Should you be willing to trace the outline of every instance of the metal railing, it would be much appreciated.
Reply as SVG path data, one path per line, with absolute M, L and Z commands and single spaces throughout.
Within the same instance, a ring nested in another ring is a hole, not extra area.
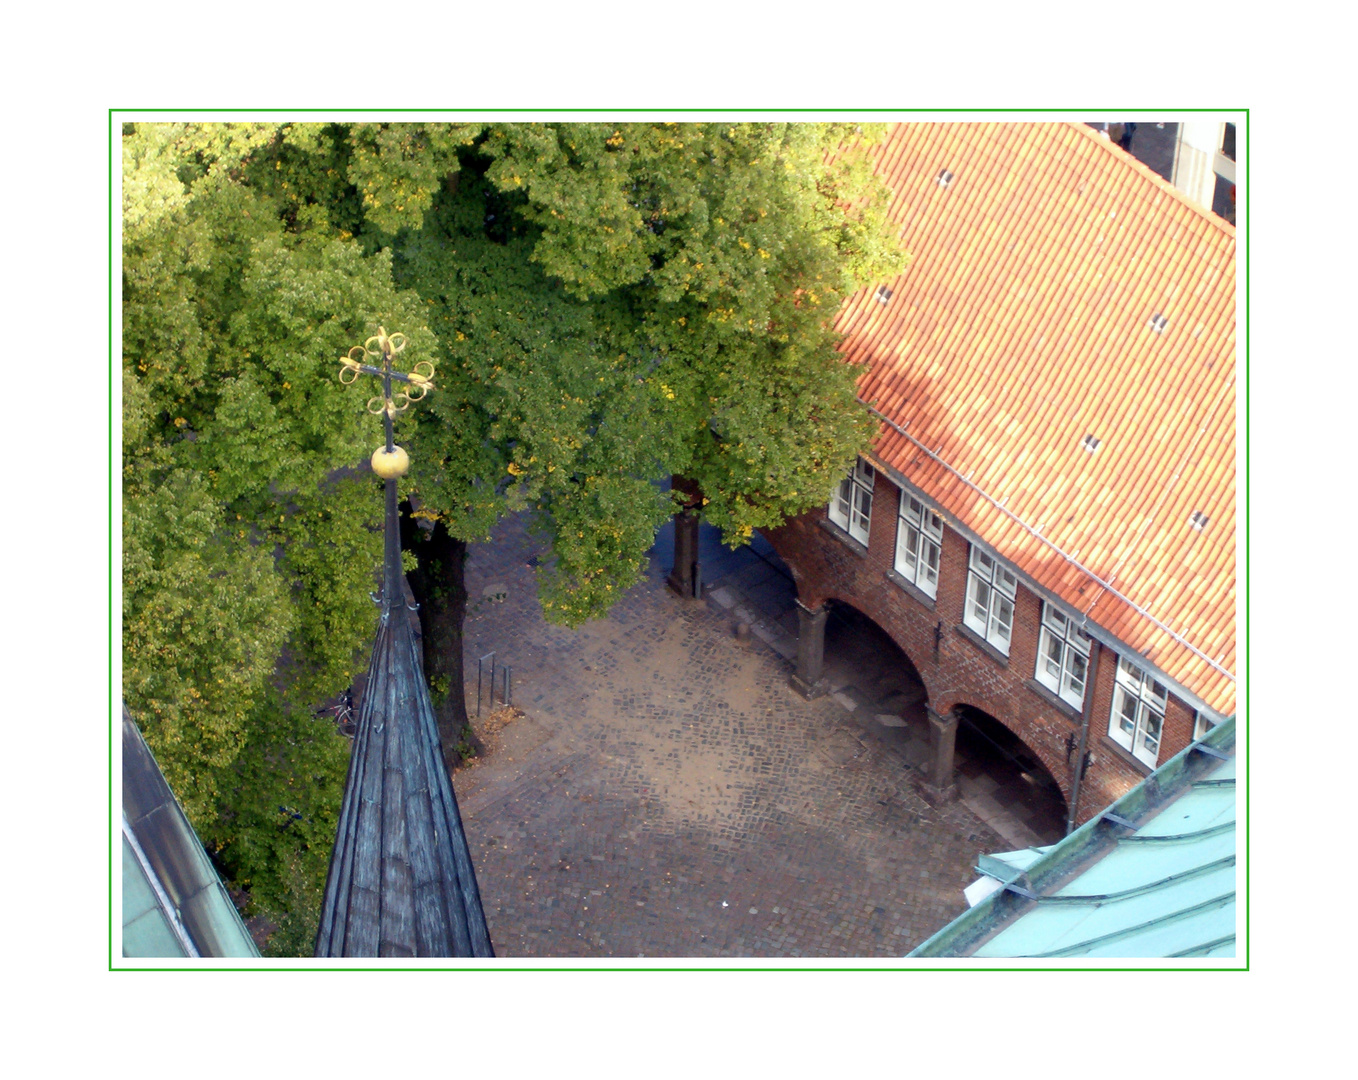
M 476 717 L 480 719 L 485 687 L 489 689 L 490 707 L 493 711 L 496 706 L 496 651 L 492 651 L 477 659 L 477 680 Z M 500 669 L 501 681 L 499 705 L 504 706 L 512 706 L 512 667 L 504 664 Z M 486 661 L 489 661 L 489 680 L 485 680 L 486 668 Z

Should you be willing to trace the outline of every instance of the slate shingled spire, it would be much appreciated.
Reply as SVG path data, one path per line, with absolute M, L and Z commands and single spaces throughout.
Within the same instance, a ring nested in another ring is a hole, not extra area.
M 317 957 L 489 957 L 494 955 L 454 792 L 445 769 L 414 623 L 415 612 L 405 599 L 400 558 L 396 484 L 407 463 L 405 453 L 392 443 L 392 416 L 432 388 L 432 367 L 424 362 L 408 375 L 391 370 L 391 358 L 405 345 L 403 336 L 380 333 L 342 360 L 341 381 L 353 382 L 361 372 L 383 378 L 384 397 L 371 399 L 370 410 L 385 414 L 386 445 L 373 455 L 374 470 L 386 479 L 385 545 L 381 619 L 373 647 L 328 875 L 315 951 Z M 399 393 L 393 402 L 391 379 L 407 383 L 420 393 Z M 360 362 L 380 352 L 382 368 Z

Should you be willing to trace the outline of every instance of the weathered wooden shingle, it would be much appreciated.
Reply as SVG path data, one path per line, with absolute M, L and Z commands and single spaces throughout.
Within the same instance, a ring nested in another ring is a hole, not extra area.
M 357 728 L 325 894 L 316 947 L 317 957 L 356 956 L 408 957 L 427 956 L 494 956 L 454 792 L 443 764 L 433 711 L 424 677 L 412 610 L 402 602 L 386 609 L 375 642 Z

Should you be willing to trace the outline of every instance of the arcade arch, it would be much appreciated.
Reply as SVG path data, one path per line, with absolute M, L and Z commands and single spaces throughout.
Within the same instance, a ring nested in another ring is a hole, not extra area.
M 1030 832 L 1043 844 L 1056 843 L 1065 833 L 1067 803 L 1060 784 L 1035 750 L 1008 727 L 989 713 L 970 704 L 957 704 L 952 711 L 957 720 L 954 781 L 963 799 L 985 805 L 996 804 L 1002 809 L 1005 819 Z
M 791 684 L 808 697 L 833 691 L 862 718 L 886 727 L 881 737 L 926 775 L 926 791 L 940 800 L 958 796 L 1015 846 L 1054 843 L 1065 834 L 1066 804 L 1062 788 L 1039 753 L 990 712 L 945 693 L 936 712 L 923 675 L 904 649 L 875 619 L 847 601 L 832 597 L 813 609 L 798 601 L 799 646 L 797 670 Z

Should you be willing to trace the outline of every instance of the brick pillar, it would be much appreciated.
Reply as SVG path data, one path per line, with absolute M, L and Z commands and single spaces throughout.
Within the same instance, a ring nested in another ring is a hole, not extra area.
M 790 685 L 803 696 L 810 699 L 823 695 L 828 689 L 827 681 L 823 678 L 824 646 L 824 633 L 828 610 L 824 603 L 813 609 L 808 608 L 798 599 L 796 605 L 798 619 L 798 646 L 796 671 L 790 678 Z
M 953 781 L 954 769 L 955 741 L 958 719 L 955 714 L 940 715 L 931 707 L 925 706 L 929 725 L 931 758 L 928 781 L 925 786 L 926 794 L 936 801 L 948 801 L 956 797 L 958 791 Z

